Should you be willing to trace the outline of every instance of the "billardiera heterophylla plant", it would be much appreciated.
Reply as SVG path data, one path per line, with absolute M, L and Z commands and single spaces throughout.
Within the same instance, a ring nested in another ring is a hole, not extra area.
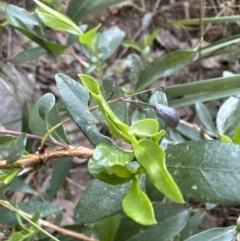
M 109 144 L 103 143 L 96 146 L 93 157 L 89 162 L 89 170 L 92 175 L 104 182 L 111 184 L 121 184 L 132 180 L 132 183 L 127 194 L 122 201 L 123 210 L 126 214 L 137 222 L 144 225 L 151 225 L 156 223 L 152 205 L 146 194 L 141 190 L 140 185 L 141 176 L 147 174 L 149 178 L 156 188 L 172 201 L 179 203 L 184 203 L 182 195 L 178 187 L 169 173 L 165 164 L 165 153 L 159 144 L 160 139 L 164 136 L 165 132 L 164 130 L 159 131 L 159 125 L 157 120 L 147 118 L 136 122 L 129 126 L 121 121 L 112 111 L 102 94 L 98 82 L 88 75 L 81 74 L 79 76 L 85 88 L 89 91 L 97 103 L 101 111 L 107 120 L 111 134 L 123 141 L 132 145 L 133 151 L 125 151 L 113 144 Z M 171 127 L 175 127 L 175 123 L 179 120 L 179 115 L 171 108 L 165 107 L 165 111 L 158 115 L 164 119 Z M 169 119 L 171 115 L 168 118 L 162 114 L 168 111 L 174 114 L 172 123 Z M 157 106 L 150 105 L 158 114 L 161 109 Z M 111 153 L 108 155 L 105 153 Z

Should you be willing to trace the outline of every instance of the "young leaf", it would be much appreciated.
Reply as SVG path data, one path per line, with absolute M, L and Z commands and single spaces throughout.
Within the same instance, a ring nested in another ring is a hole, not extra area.
M 143 225 L 152 225 L 157 223 L 155 217 L 154 218 L 154 213 L 152 205 L 146 194 L 140 189 L 139 184 L 139 178 L 140 177 L 136 176 L 127 194 L 122 201 L 123 209 L 125 213 L 135 221 Z
M 147 118 L 143 120 L 140 120 L 132 124 L 129 130 L 129 135 L 135 135 L 139 137 L 148 137 L 152 136 L 158 132 L 159 126 L 158 121 L 154 119 L 149 119 Z
M 240 144 L 240 122 L 239 122 L 235 130 L 234 137 L 234 143 L 239 144 Z
M 83 133 L 93 145 L 97 145 L 101 143 L 106 143 L 111 145 L 112 141 L 107 137 L 102 135 L 97 128 L 91 115 L 89 111 L 88 106 L 89 95 L 87 91 L 83 86 L 67 76 L 62 74 L 56 74 L 55 78 L 56 80 L 57 86 L 60 93 L 61 98 L 69 113 L 74 121 L 82 131 Z
M 136 157 L 138 161 L 146 170 L 150 180 L 154 184 L 156 188 L 170 199 L 176 202 L 180 203 L 184 203 L 182 195 L 179 189 L 174 180 L 168 171 L 165 164 L 165 154 L 162 148 L 157 144 L 149 140 L 141 139 L 138 143 L 133 145 L 135 152 Z
M 179 144 L 171 147 L 166 150 L 166 163 L 169 171 L 174 178 L 184 196 L 187 198 L 195 200 L 199 202 L 205 202 L 219 204 L 238 204 L 239 202 L 240 185 L 237 184 L 240 180 L 240 172 L 239 174 L 240 164 L 239 160 L 240 152 L 240 145 L 213 140 L 209 141 L 205 140 L 199 140 L 197 141 L 192 141 Z
M 34 2 L 42 9 L 37 9 L 36 11 L 43 22 L 48 26 L 52 28 L 57 30 L 64 31 L 78 35 L 82 35 L 82 31 L 80 29 L 70 18 L 63 14 L 54 10 L 43 3 L 37 0 L 34 0 Z
M 200 102 L 198 102 L 195 104 L 195 108 L 200 119 L 203 124 L 206 128 L 207 132 L 211 135 L 215 137 L 217 137 L 218 134 L 215 127 L 210 114 L 205 105 Z
M 99 179 L 94 179 L 90 185 L 87 188 L 83 194 L 76 207 L 74 212 L 77 219 L 82 222 L 95 222 L 102 219 L 107 217 L 112 216 L 118 213 L 122 210 L 122 200 L 126 195 L 131 184 L 131 182 L 119 185 L 113 185 L 107 184 L 98 180 Z
M 231 227 L 220 228 L 216 228 L 205 231 L 195 235 L 185 240 L 186 241 L 207 241 L 205 240 L 212 241 L 231 241 L 235 240 L 236 233 L 235 228 L 237 227 L 233 226 L 229 226 Z
M 111 134 L 112 134 L 118 138 L 125 141 L 129 143 L 136 142 L 135 138 L 134 137 L 129 135 L 128 133 L 129 129 L 129 126 L 120 121 L 120 120 L 113 112 L 107 103 L 102 94 L 100 90 L 99 85 L 97 81 L 91 77 L 87 75 L 82 74 L 78 76 L 81 78 L 81 79 L 84 85 L 89 91 L 93 96 L 99 106 L 100 109 L 108 122 L 109 127 Z
M 26 144 L 27 138 L 25 133 L 22 133 L 21 135 L 17 137 L 17 138 L 11 147 L 9 151 L 9 153 L 7 157 L 6 156 L 7 164 L 15 163 L 14 162 L 16 161 L 21 157 L 23 152 L 24 152 Z
M 39 109 L 38 107 L 39 114 L 43 120 L 47 121 L 47 116 L 48 114 L 51 110 L 55 104 L 55 98 L 53 94 L 49 93 L 46 94 L 40 99 L 39 104 Z

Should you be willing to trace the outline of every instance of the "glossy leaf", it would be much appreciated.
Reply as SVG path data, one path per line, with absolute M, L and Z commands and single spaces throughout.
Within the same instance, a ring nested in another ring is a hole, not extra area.
M 46 53 L 46 50 L 41 47 L 37 47 L 35 48 L 27 49 L 22 51 L 15 56 L 12 60 L 15 64 L 16 63 L 24 61 L 36 60 L 37 59 L 41 56 Z
M 90 13 L 92 12 L 99 11 L 112 5 L 123 1 L 125 0 L 71 0 L 71 1 L 68 6 L 66 13 L 75 23 L 77 23 Z
M 238 183 L 240 179 L 240 175 L 239 171 L 240 165 L 239 159 L 240 153 L 240 147 L 239 145 L 213 140 L 211 141 L 203 140 L 192 141 L 179 144 L 171 147 L 166 150 L 166 163 L 169 171 L 178 185 L 185 198 L 193 199 L 200 202 L 204 202 L 220 204 L 239 204 L 239 199 L 240 187 Z
M 112 185 L 99 181 L 98 179 L 94 179 L 84 192 L 75 209 L 75 216 L 79 221 L 84 222 L 95 222 L 102 219 L 107 217 L 112 216 L 118 213 L 122 210 L 122 200 L 126 195 L 131 184 L 131 182 L 119 185 Z
M 153 135 L 157 133 L 159 128 L 159 126 L 157 120 L 153 119 L 149 119 L 147 118 L 143 120 L 140 120 L 132 124 L 129 130 L 129 134 L 131 135 L 135 135 L 141 137 L 148 137 Z
M 105 60 L 109 58 L 115 53 L 117 49 L 120 45 L 125 36 L 126 35 L 124 31 L 123 31 L 117 27 L 113 27 L 113 28 L 108 29 L 102 33 L 100 35 L 98 49 L 99 47 L 99 55 L 102 60 Z
M 0 11 L 7 13 L 5 14 L 9 14 L 13 17 L 18 19 L 22 22 L 27 25 L 40 25 L 39 21 L 30 13 L 26 11 L 26 10 L 15 5 L 3 3 L 0 3 Z
M 215 127 L 210 114 L 205 105 L 200 102 L 197 102 L 195 105 L 196 110 L 199 117 L 204 126 L 205 126 L 208 133 L 209 134 L 215 137 L 217 137 L 218 134 Z
M 112 134 L 118 138 L 125 141 L 129 143 L 135 142 L 135 138 L 131 136 L 128 134 L 129 128 L 129 126 L 120 121 L 120 120 L 113 112 L 109 106 L 101 93 L 99 85 L 97 81 L 91 77 L 90 76 L 81 74 L 79 76 L 81 79 L 84 85 L 89 91 L 93 96 L 99 106 L 100 109 L 104 115 L 108 122 L 109 127 L 111 134 Z
M 132 152 L 127 152 L 115 146 L 109 145 L 102 143 L 96 147 L 93 157 L 89 160 L 88 165 L 89 172 L 95 177 L 104 182 L 111 184 L 119 184 L 124 183 L 130 180 L 133 176 L 131 172 L 125 166 L 127 163 L 131 161 L 134 157 L 134 153 Z M 122 166 L 123 170 L 115 169 L 114 170 L 114 166 Z M 125 170 L 126 175 L 127 174 L 125 178 L 123 176 L 124 169 Z M 122 175 L 118 175 L 121 170 Z
M 74 121 L 82 131 L 83 133 L 93 145 L 97 145 L 101 143 L 105 143 L 112 144 L 112 141 L 107 137 L 102 135 L 97 128 L 91 115 L 88 109 L 88 105 L 89 95 L 86 89 L 80 84 L 74 80 L 65 75 L 61 74 L 58 74 L 55 76 L 57 85 L 61 98 L 69 113 Z
M 46 25 L 56 30 L 63 31 L 65 31 L 73 34 L 80 35 L 82 34 L 82 31 L 80 29 L 70 18 L 63 14 L 54 10 L 43 3 L 37 0 L 34 0 L 35 3 L 41 8 L 36 10 L 36 11 L 41 19 L 44 23 Z
M 173 239 L 173 237 L 177 235 L 183 228 L 186 224 L 188 220 L 189 216 L 189 210 L 182 205 L 173 204 L 164 204 L 158 203 L 153 205 L 156 219 L 158 224 L 148 227 L 144 226 L 138 224 L 129 218 L 125 216 L 122 220 L 116 236 L 115 241 L 147 241 L 145 240 L 154 241 L 168 241 Z
M 240 120 L 240 102 L 239 98 L 234 97 L 230 97 L 223 103 L 219 110 L 217 115 L 216 122 L 219 133 L 227 135 L 233 138 L 235 129 L 238 124 Z
M 152 205 L 146 194 L 140 189 L 139 184 L 139 177 L 136 176 L 127 194 L 122 201 L 123 209 L 125 213 L 135 221 L 143 225 L 152 225 L 157 223 L 155 217 L 154 218 L 154 213 Z
M 23 202 L 19 203 L 19 209 L 31 215 L 33 215 L 37 209 L 40 213 L 41 218 L 44 218 L 57 212 L 61 210 L 62 209 L 58 206 L 54 204 L 50 203 L 44 203 L 37 201 L 32 200 L 28 202 Z M 14 224 L 18 224 L 15 213 L 7 209 L 2 206 L 0 206 L 0 215 L 1 223 L 4 224 L 12 225 Z
M 187 64 L 196 56 L 197 52 L 197 50 L 179 50 L 170 53 L 161 57 L 157 58 L 144 69 L 141 72 L 138 80 L 136 86 L 136 90 L 142 90 L 150 85 L 159 78 L 164 77 L 170 76 L 177 73 L 180 70 Z
M 22 155 L 25 149 L 27 138 L 25 133 L 21 133 L 23 134 L 19 135 L 11 147 L 9 151 L 9 153 L 7 157 L 6 156 L 7 164 L 11 164 L 18 160 Z
M 48 200 L 52 200 L 59 189 L 63 184 L 66 178 L 67 177 L 72 166 L 72 158 L 70 157 L 67 157 L 63 158 L 58 158 L 56 162 L 55 163 L 53 171 L 51 176 L 50 185 L 48 191 L 48 196 L 47 194 Z
M 113 241 L 115 237 L 117 230 L 120 224 L 121 219 L 121 215 L 119 214 L 112 216 L 101 220 L 96 223 L 96 227 L 99 240 L 102 241 Z
M 240 122 L 239 122 L 235 130 L 234 137 L 234 141 L 236 144 L 240 144 Z
M 155 143 L 145 139 L 141 139 L 137 145 L 133 145 L 135 152 L 136 157 L 138 161 L 146 170 L 150 180 L 154 184 L 156 188 L 170 199 L 175 202 L 182 203 L 184 202 L 182 195 L 178 187 L 169 173 L 166 167 L 165 162 L 165 154 L 162 148 Z
M 211 229 L 195 235 L 185 240 L 186 241 L 207 241 L 205 240 L 212 241 L 234 241 L 236 235 L 235 226 L 231 226 L 229 227 L 221 228 L 217 228 Z

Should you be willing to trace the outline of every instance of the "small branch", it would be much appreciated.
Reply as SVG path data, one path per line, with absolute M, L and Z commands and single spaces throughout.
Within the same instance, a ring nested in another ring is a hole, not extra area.
M 46 143 L 54 144 L 53 145 L 61 147 L 64 149 L 69 149 L 69 146 L 60 142 L 54 140 L 48 139 L 47 138 Z M 10 135 L 14 136 L 18 136 L 22 134 L 22 132 L 8 130 L 2 129 L 0 129 L 0 134 Z M 31 134 L 27 134 L 26 132 L 26 136 L 31 139 L 42 141 L 43 137 L 41 136 Z
M 0 163 L 0 169 L 16 169 L 14 168 L 21 169 L 28 169 L 30 170 L 38 167 L 41 166 L 51 160 L 55 158 L 68 157 L 89 158 L 92 158 L 94 150 L 83 147 L 79 147 L 77 148 L 65 150 L 47 150 L 42 153 L 36 152 L 38 153 L 34 154 L 28 156 L 24 158 L 19 159 L 15 162 L 7 165 L 6 160 L 1 160 Z

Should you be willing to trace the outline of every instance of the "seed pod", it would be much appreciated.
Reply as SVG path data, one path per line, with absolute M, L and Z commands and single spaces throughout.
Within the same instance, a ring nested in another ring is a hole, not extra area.
M 178 126 L 180 118 L 179 113 L 173 108 L 159 104 L 157 104 L 155 108 L 155 111 L 158 117 L 162 119 L 163 119 L 167 126 L 171 128 L 171 129 L 175 129 Z

